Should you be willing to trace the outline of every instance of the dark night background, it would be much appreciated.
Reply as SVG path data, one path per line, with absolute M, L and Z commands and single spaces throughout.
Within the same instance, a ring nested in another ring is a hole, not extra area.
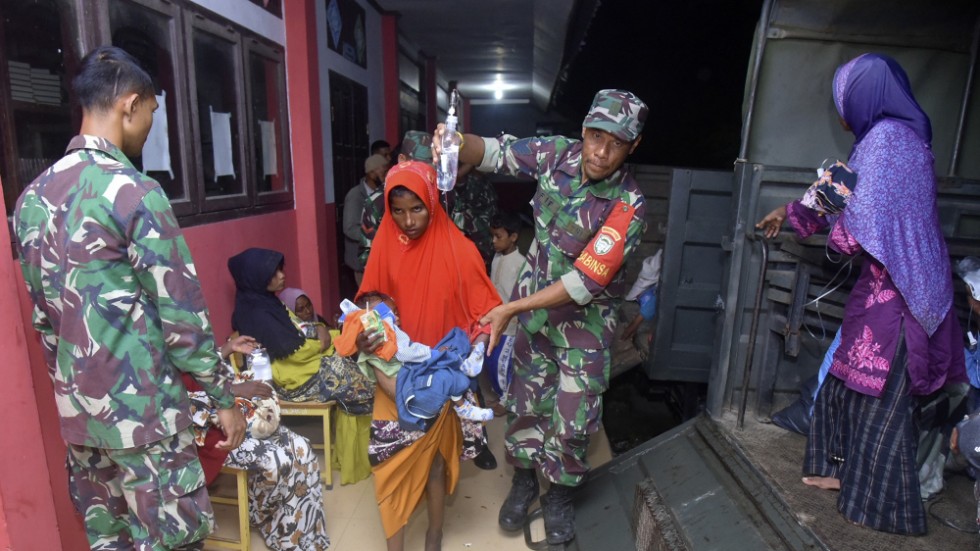
M 553 109 L 570 120 L 577 121 L 586 113 L 596 91 L 605 88 L 625 88 L 637 94 L 650 108 L 641 144 L 630 159 L 633 163 L 730 169 L 739 149 L 742 102 L 753 33 L 761 12 L 762 0 L 691 0 L 682 2 L 615 0 L 602 0 L 584 38 L 582 49 L 570 59 L 566 58 L 566 69 L 556 86 Z

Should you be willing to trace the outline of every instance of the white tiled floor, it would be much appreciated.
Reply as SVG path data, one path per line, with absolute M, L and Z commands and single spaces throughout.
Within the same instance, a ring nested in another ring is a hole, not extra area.
M 503 438 L 504 420 L 496 419 L 488 424 L 488 434 L 492 449 L 498 460 L 498 468 L 491 471 L 479 470 L 470 461 L 462 463 L 460 480 L 454 495 L 448 498 L 443 543 L 443 550 L 478 551 L 482 550 L 505 551 L 527 550 L 523 535 L 504 532 L 497 525 L 498 510 L 509 489 L 513 470 L 504 463 Z M 334 488 L 324 491 L 325 510 L 332 551 L 385 551 L 385 541 L 374 497 L 373 479 L 369 478 L 356 484 L 343 486 L 339 484 L 339 473 L 334 472 Z M 407 525 L 405 549 L 423 549 L 427 520 L 424 501 Z M 610 460 L 611 455 L 605 433 L 601 430 L 592 440 L 589 452 L 589 461 L 594 468 Z M 231 507 L 216 506 L 220 533 L 229 533 L 237 528 L 235 513 Z M 267 551 L 258 532 L 253 527 L 251 550 Z M 532 535 L 537 539 L 543 538 L 539 525 Z

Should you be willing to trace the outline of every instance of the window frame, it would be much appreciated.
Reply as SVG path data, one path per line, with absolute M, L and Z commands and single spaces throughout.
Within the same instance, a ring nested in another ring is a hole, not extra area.
M 277 109 L 282 138 L 278 143 L 277 153 L 282 160 L 283 170 L 283 190 L 258 191 L 259 182 L 253 180 L 251 192 L 255 195 L 255 206 L 291 202 L 293 198 L 293 183 L 288 104 L 285 65 L 285 52 L 282 46 L 274 45 L 268 41 L 263 41 L 256 37 L 247 37 L 245 41 L 245 47 L 243 51 L 246 119 L 246 126 L 251 130 L 254 117 L 252 103 L 251 55 L 254 54 L 276 62 L 279 68 L 276 84 L 279 96 L 283 101 L 278 102 Z M 261 138 L 250 131 L 248 135 L 248 151 L 250 155 L 256 151 L 255 141 Z M 252 158 L 248 166 L 251 175 L 261 160 Z
M 7 63 L 12 59 L 6 49 L 6 24 L 0 26 L 0 66 L 0 140 L 0 150 L 3 154 L 0 163 L 0 191 L 3 195 L 5 206 L 12 213 L 17 200 L 32 181 L 21 178 L 20 159 L 21 148 L 18 144 L 17 130 L 15 123 L 18 111 L 24 111 L 25 105 L 13 99 L 10 89 L 10 76 Z M 61 10 L 59 26 L 66 76 L 76 69 L 81 58 L 80 52 L 84 37 L 85 29 L 78 24 L 80 7 L 75 0 L 51 0 L 52 5 Z M 63 106 L 67 112 L 72 128 L 78 128 L 82 114 L 73 105 L 74 100 L 69 83 L 64 84 L 69 95 L 69 102 Z M 45 113 L 64 114 L 61 108 L 50 106 L 39 106 L 35 105 L 25 110 Z M 5 216 L 12 242 L 15 237 L 12 214 L 8 216 L 5 211 Z M 8 196 L 8 189 L 17 191 Z M 62 151 L 68 144 L 60 144 Z
M 170 128 L 175 125 L 179 143 L 171 143 L 173 166 L 181 170 L 183 197 L 169 199 L 182 228 L 295 208 L 295 183 L 291 152 L 290 115 L 284 45 L 276 43 L 189 0 L 121 0 L 136 9 L 145 9 L 167 20 L 174 77 L 174 91 L 167 90 L 169 100 L 173 97 L 173 109 L 167 109 Z M 236 101 L 233 124 L 239 138 L 236 147 L 236 177 L 241 181 L 241 192 L 230 195 L 207 197 L 203 180 L 203 157 L 200 141 L 201 132 L 196 93 L 196 76 L 193 41 L 195 32 L 204 32 L 232 44 L 234 63 L 234 90 Z M 253 53 L 276 61 L 280 99 L 276 114 L 281 119 L 281 139 L 277 147 L 283 164 L 283 189 L 259 192 L 259 184 L 253 174 L 260 159 L 254 159 L 254 142 L 262 138 L 252 132 L 251 84 L 248 65 Z M 62 35 L 71 42 L 65 48 L 77 54 L 66 61 L 74 70 L 83 53 L 98 45 L 112 43 L 109 1 L 90 4 L 85 0 L 54 0 L 63 8 Z M 0 143 L 11 140 L 15 133 L 12 117 L 1 132 Z M 13 113 L 13 105 L 8 93 L 0 92 L 3 113 Z M 30 182 L 21 182 L 14 173 L 9 179 L 13 180 L 18 197 Z M 81 111 L 72 108 L 72 134 L 77 133 Z M 10 165 L 17 169 L 17 158 L 5 159 L 2 172 L 9 172 Z M 0 84 L 7 85 L 6 71 L 0 66 Z M 0 62 L 6 62 L 7 54 L 1 54 Z
M 238 163 L 234 166 L 238 172 L 236 176 L 241 183 L 241 192 L 236 194 L 208 197 L 204 184 L 203 162 L 204 154 L 201 143 L 200 112 L 196 97 L 188 97 L 188 110 L 191 119 L 192 137 L 190 147 L 194 150 L 196 163 L 192 175 L 197 183 L 197 196 L 200 214 L 251 207 L 250 186 L 251 175 L 248 169 L 248 153 L 246 146 L 248 139 L 248 129 L 245 123 L 245 106 L 246 102 L 244 82 L 242 33 L 229 23 L 223 23 L 209 18 L 204 14 L 196 10 L 186 10 L 185 15 L 186 72 L 189 91 L 197 90 L 197 77 L 193 43 L 195 32 L 203 32 L 231 44 L 233 50 L 236 105 L 233 114 L 233 124 L 237 126 L 238 138 L 234 153 L 238 154 Z
M 198 210 L 195 206 L 195 201 L 199 179 L 195 175 L 198 164 L 193 150 L 185 146 L 194 137 L 188 116 L 189 95 L 187 87 L 176 84 L 182 81 L 177 77 L 186 64 L 186 45 L 177 29 L 183 28 L 182 14 L 179 6 L 167 0 L 109 0 L 128 3 L 156 13 L 169 18 L 169 38 L 173 49 L 171 53 L 175 85 L 173 90 L 167 90 L 168 96 L 173 93 L 176 112 L 172 112 L 168 109 L 168 125 L 177 124 L 178 143 L 171 145 L 176 147 L 179 152 L 181 174 L 184 178 L 182 198 L 167 197 L 175 213 L 179 218 L 196 215 Z M 104 15 L 105 21 L 104 26 L 106 37 L 105 43 L 112 43 L 112 28 L 107 1 Z

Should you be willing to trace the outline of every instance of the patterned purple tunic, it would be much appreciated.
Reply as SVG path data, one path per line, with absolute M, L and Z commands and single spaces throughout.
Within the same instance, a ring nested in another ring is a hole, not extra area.
M 928 395 L 948 382 L 966 382 L 966 378 L 960 327 L 953 308 L 947 309 L 931 337 L 910 310 L 905 297 L 896 286 L 885 266 L 870 254 L 865 254 L 866 261 L 845 306 L 841 343 L 834 355 L 830 373 L 845 382 L 848 388 L 867 395 L 880 396 L 901 336 L 904 332 L 908 353 L 908 368 L 911 395 Z M 798 200 L 787 205 L 787 218 L 798 235 L 803 239 L 834 222 L 829 235 L 830 246 L 847 255 L 867 253 L 849 230 L 848 222 L 854 218 L 844 216 L 831 220 L 805 207 Z M 922 279 L 940 285 L 945 274 L 949 272 L 948 266 L 926 265 L 914 267 Z M 870 145 L 879 139 L 890 140 L 892 132 L 903 132 L 901 125 L 885 123 L 878 125 L 883 129 L 869 133 L 866 142 Z M 858 172 L 857 195 L 862 191 L 861 157 L 855 154 L 849 165 Z M 897 155 L 892 157 L 897 164 L 915 155 Z

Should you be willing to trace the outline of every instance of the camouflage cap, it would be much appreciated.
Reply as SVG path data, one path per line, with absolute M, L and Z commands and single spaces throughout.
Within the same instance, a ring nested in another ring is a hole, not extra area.
M 623 140 L 630 142 L 634 141 L 641 133 L 648 110 L 647 105 L 635 95 L 629 91 L 614 89 L 606 89 L 598 91 L 595 96 L 591 107 L 583 122 L 583 127 L 604 130 Z
M 432 136 L 425 132 L 412 130 L 405 133 L 401 146 L 401 154 L 405 155 L 411 160 L 426 162 L 432 162 L 433 158 L 431 149 L 432 141 Z

